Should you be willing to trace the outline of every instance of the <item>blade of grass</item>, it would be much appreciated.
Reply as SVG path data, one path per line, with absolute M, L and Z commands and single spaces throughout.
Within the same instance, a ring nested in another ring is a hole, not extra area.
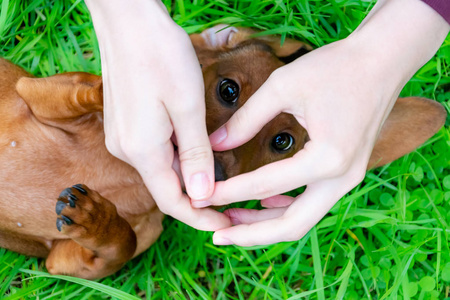
M 321 262 L 321 258 L 318 239 L 316 227 L 313 227 L 310 232 L 311 232 L 310 238 L 311 242 L 311 248 L 313 260 L 315 284 L 317 291 L 317 296 L 319 300 L 325 300 L 325 295 L 323 289 L 324 285 L 323 284 L 323 278 Z
M 118 289 L 102 284 L 98 282 L 88 280 L 69 276 L 61 275 L 51 275 L 47 273 L 38 271 L 34 271 L 23 269 L 21 269 L 22 272 L 30 274 L 37 278 L 41 277 L 53 279 L 59 279 L 78 284 L 82 286 L 91 288 L 104 293 L 108 295 L 119 299 L 128 300 L 136 300 L 140 298 L 133 296 Z

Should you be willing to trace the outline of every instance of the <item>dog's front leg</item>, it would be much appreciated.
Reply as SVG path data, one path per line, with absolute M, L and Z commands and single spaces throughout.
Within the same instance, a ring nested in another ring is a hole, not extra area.
M 68 239 L 54 241 L 49 255 L 46 262 L 47 269 L 52 274 L 63 274 L 90 279 L 100 278 L 112 274 L 121 268 L 136 253 L 136 236 L 132 228 L 127 221 L 118 215 L 115 205 L 96 192 L 83 185 L 77 185 L 66 189 L 60 194 L 56 207 L 57 218 L 56 225 L 57 229 L 67 235 Z

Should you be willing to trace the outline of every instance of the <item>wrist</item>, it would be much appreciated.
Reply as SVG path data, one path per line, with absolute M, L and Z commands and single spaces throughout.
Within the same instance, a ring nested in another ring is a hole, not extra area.
M 425 64 L 435 53 L 439 48 L 448 33 L 450 26 L 442 17 L 426 4 L 419 0 L 392 0 L 379 2 L 373 10 L 359 27 L 346 39 L 354 48 L 357 56 L 368 58 L 367 62 L 375 71 L 379 72 L 380 80 L 383 80 L 398 92 L 421 66 Z
M 127 14 L 129 12 L 133 14 L 151 14 L 165 12 L 167 15 L 167 11 L 163 3 L 159 0 L 131 0 L 127 1 L 119 0 L 84 0 L 91 14 L 99 17 L 106 15 L 113 14 L 117 16 Z
M 129 1 L 117 0 L 84 0 L 90 12 L 93 21 L 97 36 L 100 42 L 104 36 L 110 37 L 119 35 L 123 37 L 142 34 L 143 29 L 146 35 L 141 35 L 141 39 L 158 31 L 165 30 L 177 30 L 177 26 L 173 21 L 168 13 L 166 8 L 162 2 L 158 0 L 133 0 Z M 159 30 L 151 30 L 157 28 Z

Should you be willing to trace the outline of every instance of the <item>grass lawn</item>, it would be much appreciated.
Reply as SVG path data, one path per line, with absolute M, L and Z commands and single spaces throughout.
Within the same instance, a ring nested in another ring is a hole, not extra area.
M 326 217 L 300 241 L 276 244 L 271 246 L 244 248 L 232 246 L 216 246 L 212 244 L 211 233 L 197 231 L 168 217 L 164 222 L 165 230 L 157 242 L 149 250 L 130 262 L 117 274 L 98 281 L 89 281 L 63 276 L 52 276 L 46 273 L 43 261 L 0 249 L 0 299 L 262 299 L 450 299 L 450 249 L 449 245 L 450 225 L 450 129 L 448 120 L 446 126 L 418 150 L 384 167 L 369 172 L 363 182 L 339 201 Z M 86 71 L 100 74 L 100 57 L 97 43 L 88 11 L 82 1 L 19 0 L 2 0 L 0 11 L 0 55 L 10 60 L 36 75 L 45 76 L 65 71 Z M 355 29 L 376 1 L 352 0 L 288 0 L 234 1 L 216 0 L 170 1 L 164 0 L 175 21 L 191 34 L 218 23 L 255 27 L 269 32 L 302 39 L 318 47 L 346 37 Z M 447 39 L 433 59 L 424 66 L 404 88 L 402 96 L 422 96 L 438 100 L 449 110 L 450 106 L 450 39 Z

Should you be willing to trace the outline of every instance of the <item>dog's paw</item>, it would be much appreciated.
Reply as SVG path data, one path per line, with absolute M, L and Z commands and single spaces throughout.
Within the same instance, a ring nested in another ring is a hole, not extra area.
M 90 190 L 86 185 L 78 184 L 68 188 L 64 189 L 59 196 L 56 205 L 55 210 L 57 215 L 56 224 L 56 229 L 74 239 L 87 238 L 97 235 L 101 231 L 106 230 L 107 222 L 117 213 L 113 204 L 101 196 L 97 192 Z

